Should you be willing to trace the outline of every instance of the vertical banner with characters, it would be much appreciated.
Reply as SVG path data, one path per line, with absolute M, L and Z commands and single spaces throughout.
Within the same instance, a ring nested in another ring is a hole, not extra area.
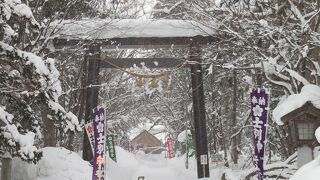
M 97 107 L 97 108 L 93 110 L 93 124 L 95 141 L 94 142 L 94 152 L 93 167 L 93 171 L 92 180 L 105 180 L 105 124 L 106 126 L 105 119 L 106 121 L 105 114 L 105 109 L 100 107 Z
M 108 135 L 107 136 L 107 144 L 109 152 L 109 156 L 112 160 L 116 162 L 116 157 L 115 142 L 115 136 L 111 134 L 110 134 Z
M 87 133 L 90 143 L 93 154 L 94 154 L 94 134 L 93 123 L 91 122 L 86 124 L 85 125 L 86 133 Z
M 252 120 L 253 130 L 254 152 L 254 160 L 258 169 L 259 169 L 258 180 L 263 180 L 264 170 L 264 162 L 265 148 L 267 140 L 268 113 L 269 109 L 268 107 L 269 95 L 270 95 L 269 90 L 263 89 L 253 89 L 251 92 L 251 114 L 253 121 Z
M 171 136 L 170 135 L 167 139 L 168 154 L 168 159 L 174 158 L 173 157 L 173 140 Z

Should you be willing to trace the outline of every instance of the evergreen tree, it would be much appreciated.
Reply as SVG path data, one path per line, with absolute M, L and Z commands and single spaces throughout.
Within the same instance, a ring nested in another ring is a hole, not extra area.
M 42 58 L 31 51 L 37 52 L 33 43 L 38 42 L 33 38 L 39 37 L 43 23 L 40 23 L 35 19 L 31 10 L 26 4 L 22 3 L 18 0 L 0 0 L 0 20 L 1 24 L 0 29 L 0 122 L 1 126 L 0 131 L 0 143 L 1 147 L 24 160 L 31 162 L 36 162 L 41 157 L 41 153 L 35 146 L 35 141 L 42 137 L 42 131 L 43 123 L 41 117 L 46 117 L 55 123 L 53 124 L 62 128 L 66 131 L 80 130 L 77 117 L 72 113 L 67 111 L 58 103 L 58 99 L 61 93 L 61 88 L 59 79 L 59 73 L 55 66 L 54 59 L 48 58 Z

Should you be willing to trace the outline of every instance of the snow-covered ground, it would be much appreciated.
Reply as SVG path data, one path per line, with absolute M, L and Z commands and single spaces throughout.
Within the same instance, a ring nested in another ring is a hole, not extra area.
M 197 180 L 196 168 L 194 159 L 190 159 L 189 169 L 185 169 L 185 157 L 179 157 L 171 159 L 165 159 L 163 154 L 161 155 L 150 155 L 139 152 L 136 154 L 132 154 L 119 147 L 116 147 L 117 155 L 117 164 L 108 158 L 106 164 L 107 180 L 136 180 L 140 176 L 144 176 L 146 180 Z M 13 165 L 13 180 L 91 180 L 92 168 L 88 162 L 82 160 L 78 154 L 62 148 L 46 148 L 42 149 L 44 156 L 36 165 L 31 165 L 14 158 Z M 221 177 L 221 174 L 226 170 L 220 169 L 211 169 L 211 177 Z

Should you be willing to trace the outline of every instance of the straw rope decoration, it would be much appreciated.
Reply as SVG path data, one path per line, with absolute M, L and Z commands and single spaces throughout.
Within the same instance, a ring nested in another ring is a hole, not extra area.
M 144 79 L 151 79 L 151 84 L 150 86 L 155 89 L 156 88 L 160 85 L 158 85 L 159 78 L 162 78 L 161 81 L 167 85 L 169 85 L 170 78 L 169 75 L 171 73 L 182 68 L 185 64 L 188 61 L 183 61 L 174 67 L 173 70 L 167 71 L 161 72 L 163 73 L 151 74 L 144 74 L 135 72 L 128 70 L 127 69 L 114 64 L 104 58 L 103 59 L 103 60 L 115 68 L 120 70 L 136 78 L 136 83 L 138 87 L 142 87 L 144 84 Z

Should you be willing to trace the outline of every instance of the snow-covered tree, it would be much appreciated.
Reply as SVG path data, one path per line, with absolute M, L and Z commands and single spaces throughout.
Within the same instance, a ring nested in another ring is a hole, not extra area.
M 225 68 L 226 72 L 230 72 L 234 69 L 240 68 L 245 77 L 253 80 L 249 86 L 263 86 L 272 88 L 272 101 L 271 108 L 273 108 L 283 95 L 293 94 L 299 92 L 303 86 L 310 83 L 319 85 L 319 36 L 319 13 L 316 7 L 319 7 L 319 1 L 298 1 L 294 0 L 278 1 L 270 1 L 258 0 L 242 1 L 225 0 L 221 1 L 214 1 L 211 6 L 203 7 L 194 18 L 196 21 L 200 15 L 207 20 L 202 22 L 216 30 L 215 36 L 220 38 L 220 42 L 209 47 L 207 55 L 208 59 L 207 62 L 218 68 Z M 270 149 L 274 152 L 278 153 L 284 158 L 289 157 L 293 152 L 292 147 L 288 147 L 285 142 L 286 132 L 282 127 L 279 127 L 270 121 L 270 132 L 269 130 Z M 246 120 L 246 116 L 238 116 L 240 122 L 235 128 L 239 130 L 243 129 Z M 215 76 L 219 75 L 219 71 L 213 71 Z M 245 85 L 240 88 L 246 91 Z
M 41 153 L 35 146 L 35 141 L 42 137 L 43 125 L 42 118 L 46 117 L 52 121 L 54 125 L 61 127 L 66 131 L 80 130 L 77 117 L 72 113 L 67 111 L 58 103 L 58 99 L 61 93 L 61 88 L 59 79 L 59 73 L 55 66 L 55 59 L 47 58 L 43 58 L 32 52 L 41 53 L 33 48 L 38 38 L 42 39 L 41 30 L 43 27 L 43 23 L 39 23 L 34 17 L 30 7 L 18 0 L 0 0 L 0 23 L 1 21 L 0 31 L 0 121 L 1 126 L 0 133 L 0 146 L 14 155 L 20 156 L 23 160 L 36 162 L 41 157 Z M 54 127 L 45 127 L 49 129 Z

